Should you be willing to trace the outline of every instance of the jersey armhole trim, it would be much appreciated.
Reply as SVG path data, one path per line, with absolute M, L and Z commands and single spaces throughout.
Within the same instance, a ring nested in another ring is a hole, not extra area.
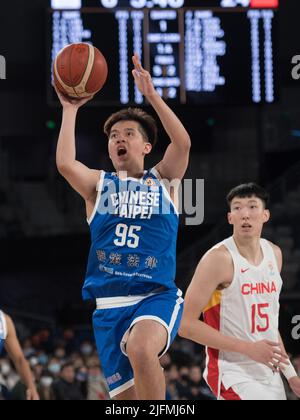
M 175 204 L 170 195 L 164 183 L 160 174 L 154 166 L 150 171 L 159 181 L 165 195 L 172 205 L 176 215 L 179 217 L 179 213 L 177 208 L 176 208 Z
M 237 280 L 239 276 L 239 272 L 240 266 L 235 254 L 235 253 L 226 243 L 226 241 L 220 244 L 226 247 L 225 248 L 230 255 L 232 260 L 233 268 L 233 278 L 231 283 L 228 288 L 223 289 L 222 291 L 224 294 L 224 296 L 230 294 L 233 288 L 233 287 Z
M 100 179 L 96 188 L 98 190 L 96 202 L 92 213 L 89 219 L 87 219 L 87 222 L 90 226 L 97 212 L 98 207 L 101 199 L 103 184 L 104 183 L 105 171 L 101 171 Z
M 271 242 L 268 240 L 262 238 L 261 240 L 264 245 L 265 249 L 264 248 L 265 257 L 266 259 L 267 255 L 272 259 L 275 264 L 276 270 L 280 277 L 282 277 L 282 269 L 280 272 L 280 270 L 276 254 Z M 267 254 L 270 253 L 270 255 Z
M 0 312 L 0 316 L 3 328 L 3 335 L 4 333 L 3 337 L 4 341 L 7 337 L 8 332 L 7 329 L 7 324 L 5 316 L 3 312 L 1 310 Z

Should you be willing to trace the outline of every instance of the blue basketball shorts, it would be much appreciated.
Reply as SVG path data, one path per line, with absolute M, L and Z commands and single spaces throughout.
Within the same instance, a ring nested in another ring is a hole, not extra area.
M 177 289 L 169 290 L 142 296 L 133 296 L 97 299 L 97 309 L 94 313 L 93 318 L 93 323 L 94 331 L 98 352 L 102 367 L 104 373 L 110 390 L 110 397 L 112 398 L 132 387 L 134 384 L 134 377 L 132 368 L 126 353 L 126 344 L 130 331 L 134 325 L 143 320 L 153 320 L 161 324 L 166 328 L 168 335 L 168 339 L 167 344 L 160 356 L 161 357 L 166 353 L 177 334 L 182 316 L 183 308 L 182 292 Z

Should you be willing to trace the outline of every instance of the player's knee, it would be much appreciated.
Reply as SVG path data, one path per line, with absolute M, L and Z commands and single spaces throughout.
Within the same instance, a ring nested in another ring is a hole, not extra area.
M 129 339 L 126 348 L 128 357 L 131 363 L 135 365 L 140 366 L 145 365 L 145 364 L 148 360 L 152 360 L 153 358 L 157 357 L 156 351 L 155 350 L 149 341 L 143 342 L 142 341 L 133 339 L 131 341 L 129 337 Z

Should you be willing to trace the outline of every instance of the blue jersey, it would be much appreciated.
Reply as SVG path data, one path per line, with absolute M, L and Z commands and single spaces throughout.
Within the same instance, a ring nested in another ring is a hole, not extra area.
M 0 312 L 0 356 L 2 352 L 3 352 L 5 340 L 7 336 L 7 326 L 5 317 L 3 312 L 1 310 Z
M 176 259 L 176 249 L 179 219 L 178 213 L 173 204 L 166 188 L 160 180 L 156 170 L 145 171 L 143 178 L 139 180 L 131 178 L 120 180 L 116 174 L 102 172 L 98 188 L 98 195 L 94 211 L 89 221 L 92 241 L 88 262 L 87 272 L 83 292 L 84 300 L 98 298 L 146 294 L 161 288 L 168 289 L 175 289 Z

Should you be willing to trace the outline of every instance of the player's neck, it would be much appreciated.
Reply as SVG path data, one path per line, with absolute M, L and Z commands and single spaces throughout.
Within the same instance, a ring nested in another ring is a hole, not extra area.
M 132 165 L 129 167 L 118 168 L 116 171 L 119 178 L 122 179 L 129 178 L 140 179 L 143 177 L 144 173 L 144 165 L 136 165 L 134 166 Z
M 263 257 L 263 253 L 261 247 L 261 239 L 260 237 L 250 238 L 244 238 L 237 236 L 239 235 L 234 235 L 234 239 L 238 249 L 241 255 L 251 264 L 258 266 L 262 261 Z

